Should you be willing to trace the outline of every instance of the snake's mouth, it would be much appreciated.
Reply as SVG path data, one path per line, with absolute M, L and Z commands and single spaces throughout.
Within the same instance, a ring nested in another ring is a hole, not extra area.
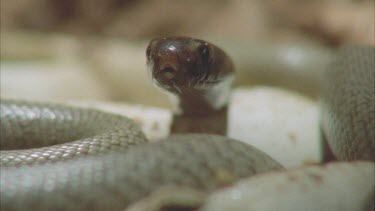
M 178 69 L 172 66 L 167 65 L 162 68 L 156 68 L 150 67 L 151 75 L 154 84 L 159 87 L 166 91 L 173 93 L 179 94 L 188 93 L 195 90 L 201 90 L 208 89 L 224 81 L 223 79 L 218 79 L 214 74 L 210 74 L 207 72 L 202 73 L 204 74 L 196 75 L 190 73 L 192 72 L 182 68 Z
M 182 87 L 183 89 L 186 78 L 185 78 L 183 73 L 181 73 L 181 70 L 176 63 L 166 62 L 153 61 L 149 61 L 148 64 L 148 71 L 154 84 L 158 87 L 161 88 L 166 91 L 171 92 L 181 92 Z
M 170 85 L 174 84 L 178 82 L 181 82 L 183 78 L 183 77 L 179 75 L 181 74 L 177 66 L 172 64 L 163 64 L 158 66 L 160 67 L 158 68 L 154 68 L 153 72 L 152 73 L 153 77 L 159 84 Z
M 195 66 L 194 69 L 189 67 L 188 65 L 182 66 L 181 63 L 164 62 L 159 60 L 160 61 L 150 61 L 148 64 L 149 74 L 154 84 L 158 87 L 168 92 L 179 94 L 186 94 L 190 93 L 195 90 L 204 90 L 209 89 L 225 81 L 226 79 L 216 74 Z

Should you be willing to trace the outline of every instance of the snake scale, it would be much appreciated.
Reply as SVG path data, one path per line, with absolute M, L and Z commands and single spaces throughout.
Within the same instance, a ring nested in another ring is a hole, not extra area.
M 344 47 L 338 54 L 338 59 L 332 63 L 330 70 L 326 72 L 326 83 L 323 89 L 322 104 L 321 125 L 327 141 L 334 156 L 341 160 L 357 160 L 362 159 L 375 161 L 375 49 L 370 47 L 352 47 Z
M 62 105 L 2 100 L 1 111 L 0 197 L 2 210 L 120 210 L 154 190 L 164 185 L 188 186 L 205 191 L 210 191 L 244 177 L 275 169 L 282 169 L 281 165 L 262 152 L 244 143 L 221 136 L 205 134 L 183 134 L 173 135 L 160 142 L 149 143 L 137 125 L 125 117 L 90 109 L 76 108 Z M 229 57 L 219 48 L 205 41 L 183 37 L 152 40 L 146 52 L 150 73 L 157 84 L 177 97 L 181 111 L 176 117 L 181 117 L 180 122 L 185 123 L 203 114 L 209 114 L 206 118 L 222 114 L 226 107 L 226 99 L 233 76 L 233 65 Z M 346 48 L 339 56 L 338 63 L 328 73 L 329 86 L 325 89 L 322 106 L 322 129 L 333 152 L 338 159 L 372 159 L 374 148 L 374 83 L 374 48 Z M 188 132 L 197 132 L 195 127 L 182 127 Z M 225 119 L 220 118 L 212 124 L 225 124 Z M 211 128 L 207 128 L 207 133 L 212 132 Z

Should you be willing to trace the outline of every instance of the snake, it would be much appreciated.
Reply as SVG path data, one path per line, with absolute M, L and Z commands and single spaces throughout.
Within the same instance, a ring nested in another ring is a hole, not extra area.
M 352 160 L 368 160 L 375 161 L 375 49 L 371 47 L 348 46 L 342 48 L 333 62 L 325 74 L 326 80 L 324 84 L 321 103 L 321 127 L 328 147 L 334 157 L 339 160 L 351 161 Z
M 72 107 L 65 105 L 9 100 L 1 100 L 1 114 L 0 188 L 1 210 L 122 210 L 132 203 L 148 195 L 154 190 L 164 186 L 190 187 L 209 192 L 232 183 L 237 180 L 267 171 L 284 169 L 281 165 L 263 152 L 245 143 L 225 137 L 226 112 L 231 83 L 234 78 L 234 65 L 230 57 L 220 47 L 203 40 L 186 37 L 166 37 L 151 40 L 146 51 L 148 72 L 156 86 L 170 94 L 178 108 L 174 117 L 173 135 L 157 142 L 150 143 L 145 137 L 138 125 L 126 117 L 93 109 Z M 374 87 L 374 49 L 366 47 L 350 47 L 343 50 L 327 70 L 327 86 L 323 90 L 321 128 L 330 149 L 337 159 L 349 160 L 358 159 L 373 159 L 374 143 L 374 104 L 375 100 Z

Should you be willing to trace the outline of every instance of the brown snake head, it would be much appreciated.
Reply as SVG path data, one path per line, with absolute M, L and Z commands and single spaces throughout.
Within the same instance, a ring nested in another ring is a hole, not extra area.
M 216 46 L 208 42 L 198 39 L 186 37 L 163 37 L 165 38 L 154 39 L 150 41 L 146 51 L 148 70 L 155 84 L 159 87 L 169 92 L 179 95 L 183 95 L 195 90 L 202 90 L 209 89 L 229 79 L 229 78 L 233 79 L 234 71 L 233 63 L 223 50 Z
M 151 40 L 146 51 L 148 71 L 154 83 L 163 90 L 174 95 L 174 102 L 177 102 L 177 112 L 186 115 L 194 115 L 211 114 L 225 108 L 228 102 L 230 89 L 234 76 L 234 66 L 232 61 L 226 53 L 218 47 L 208 42 L 198 39 L 186 37 L 165 37 Z

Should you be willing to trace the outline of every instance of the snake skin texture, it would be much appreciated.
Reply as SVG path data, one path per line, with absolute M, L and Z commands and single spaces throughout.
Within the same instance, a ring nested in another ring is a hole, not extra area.
M 370 47 L 346 47 L 341 50 L 336 61 L 327 72 L 326 77 L 326 85 L 323 92 L 322 105 L 322 129 L 329 146 L 334 156 L 340 160 L 355 160 L 362 159 L 375 161 L 375 49 Z
M 70 159 L 85 155 L 102 154 L 117 150 L 126 148 L 131 145 L 143 143 L 147 141 L 139 126 L 132 122 L 128 118 L 91 109 L 86 109 L 74 108 L 53 104 L 47 104 L 20 102 L 9 100 L 2 100 L 0 107 L 1 126 L 0 141 L 1 150 L 0 157 L 0 166 L 10 166 L 39 163 L 43 163 L 49 161 L 56 161 Z
M 93 110 L 80 109 L 63 106 L 44 104 L 39 104 L 11 101 L 3 101 L 1 105 L 2 130 L 1 143 L 8 141 L 17 142 L 5 145 L 7 149 L 12 149 L 17 146 L 31 146 L 20 142 L 28 142 L 29 138 L 36 141 L 40 136 L 41 144 L 46 144 L 49 135 L 54 144 L 61 143 L 67 137 L 81 140 L 67 144 L 55 145 L 51 148 L 41 148 L 33 149 L 28 154 L 26 149 L 21 152 L 11 150 L 7 151 L 1 151 L 2 161 L 0 178 L 1 210 L 121 210 L 131 203 L 145 196 L 152 191 L 164 185 L 178 185 L 192 187 L 205 191 L 209 191 L 238 179 L 273 169 L 283 169 L 278 163 L 260 151 L 244 143 L 219 136 L 211 135 L 174 135 L 163 141 L 145 144 L 146 140 L 137 127 L 129 119 Z M 62 156 L 66 153 L 84 155 L 77 158 L 56 161 L 47 157 L 55 154 L 55 149 L 60 149 Z M 115 152 L 105 154 L 93 155 L 89 152 L 93 147 L 95 152 L 105 151 L 116 148 Z M 31 165 L 29 160 L 35 160 L 39 162 Z M 11 156 L 20 157 L 9 161 Z M 59 126 L 64 129 L 55 132 Z M 136 144 L 132 147 L 122 147 Z M 51 116 L 56 117 L 52 122 Z M 39 156 L 43 157 L 41 162 Z

